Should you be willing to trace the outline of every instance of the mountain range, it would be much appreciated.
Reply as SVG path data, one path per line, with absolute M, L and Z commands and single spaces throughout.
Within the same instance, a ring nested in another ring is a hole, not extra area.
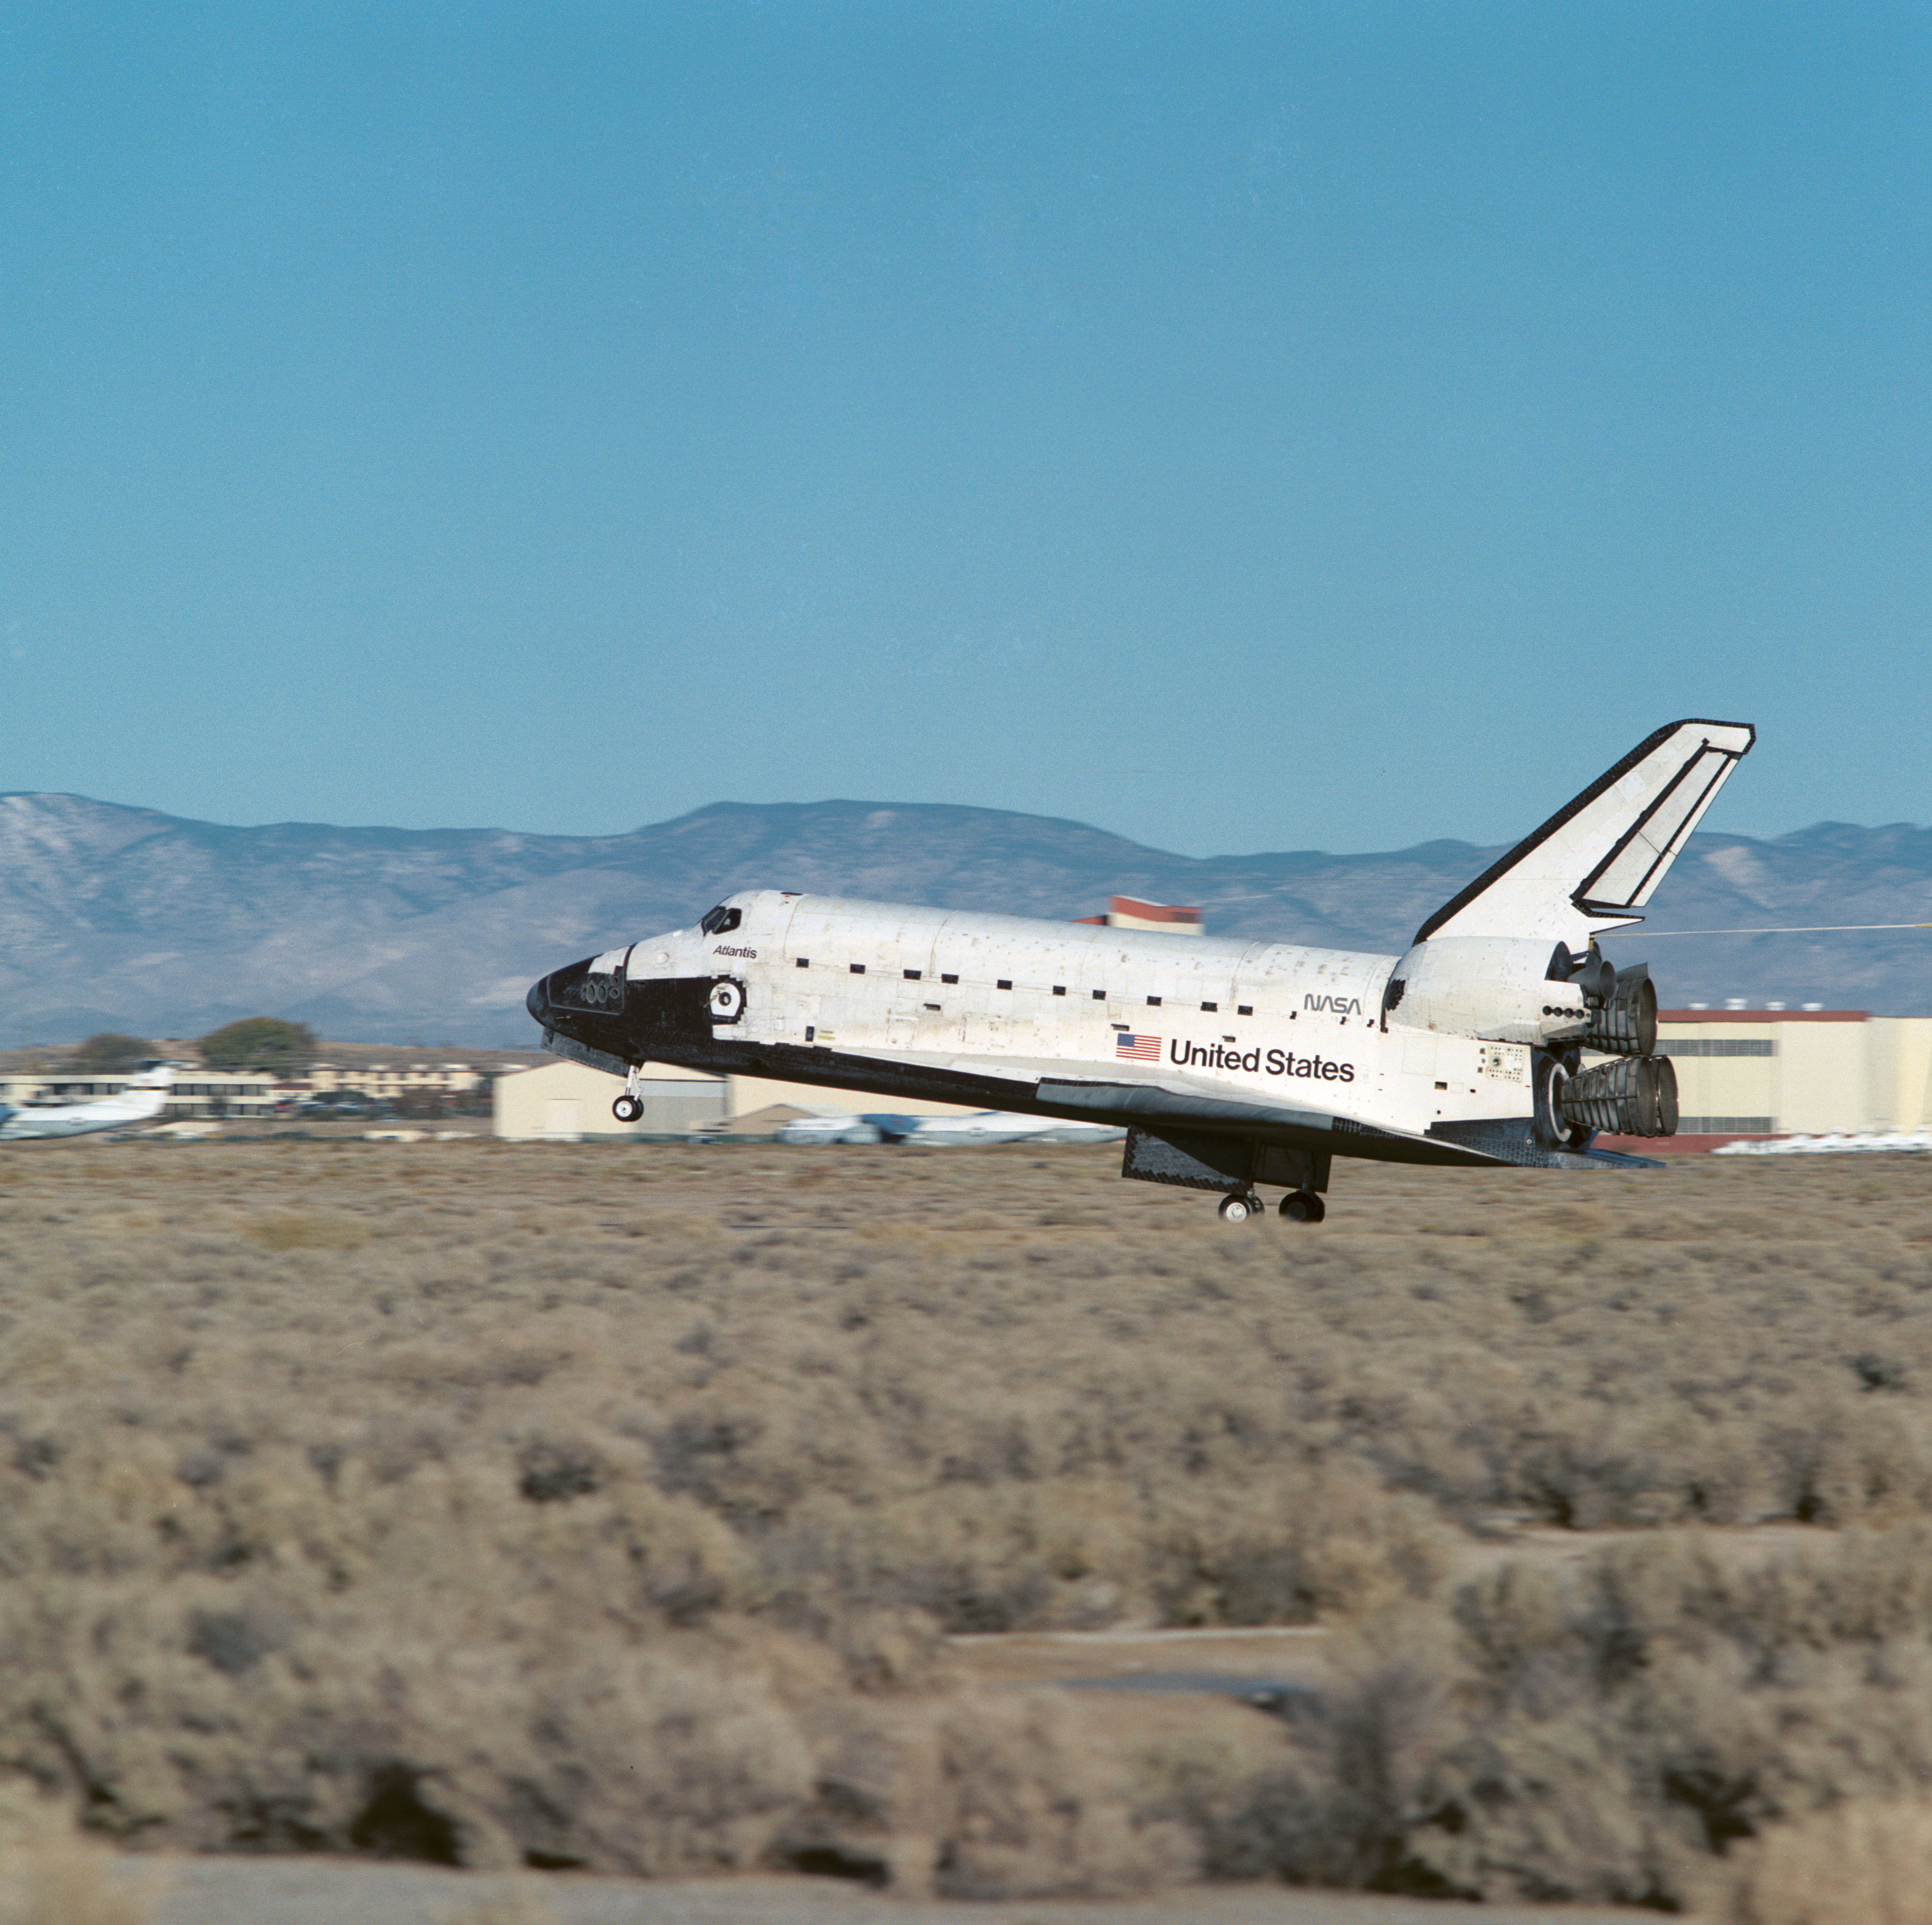
M 694 919 L 730 891 L 760 885 L 1066 919 L 1097 913 L 1113 892 L 1202 907 L 1211 934 L 1396 953 L 1425 916 L 1502 852 L 1444 840 L 1383 853 L 1285 853 L 1190 859 L 1070 821 L 966 806 L 873 803 L 717 804 L 622 835 L 573 838 L 484 829 L 422 831 L 299 824 L 228 827 L 60 793 L 0 795 L 0 1047 L 70 1041 L 104 1029 L 155 1036 L 194 1036 L 239 1016 L 268 1013 L 304 1021 L 328 1037 L 377 1042 L 527 1046 L 535 1038 L 521 1003 L 530 981 L 562 962 Z M 1769 840 L 1702 833 L 1694 838 L 1650 907 L 1653 930 L 1932 921 L 1932 829 L 1827 823 Z M 1932 1015 L 1932 928 L 1842 935 L 1612 938 L 1614 958 L 1648 960 L 1665 1004 L 1774 1000 L 1902 1015 Z

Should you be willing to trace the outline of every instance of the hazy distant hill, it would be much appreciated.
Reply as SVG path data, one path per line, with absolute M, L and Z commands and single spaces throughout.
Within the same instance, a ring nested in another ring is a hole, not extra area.
M 283 1014 L 344 1039 L 484 1045 L 528 1041 L 521 997 L 532 977 L 563 961 L 693 919 L 731 889 L 766 885 L 1070 918 L 1098 911 L 1113 891 L 1203 906 L 1214 933 L 1395 952 L 1424 917 L 1497 853 L 1450 841 L 1386 853 L 1342 856 L 1312 852 L 1195 859 L 1168 854 L 1073 822 L 963 807 L 842 802 L 711 807 L 623 835 L 572 839 L 480 829 L 422 832 L 296 824 L 230 828 L 62 795 L 0 796 L 0 1045 L 73 1039 L 102 1028 L 192 1036 L 242 1014 Z M 1676 867 L 1650 918 L 1656 927 L 1932 920 L 1932 830 L 1823 824 L 1772 841 L 1704 835 Z M 1667 1002 L 1780 998 L 1901 1014 L 1932 1014 L 1932 931 L 1872 936 L 1619 942 L 1618 955 L 1648 958 Z

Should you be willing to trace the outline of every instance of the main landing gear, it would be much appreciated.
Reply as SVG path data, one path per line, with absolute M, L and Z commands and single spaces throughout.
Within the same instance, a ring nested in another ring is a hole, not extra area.
M 1296 1222 L 1319 1223 L 1325 1217 L 1325 1206 L 1321 1195 L 1310 1189 L 1299 1189 L 1285 1196 L 1279 1204 L 1280 1214 L 1285 1219 Z M 1240 1224 L 1266 1216 L 1266 1207 L 1259 1197 L 1250 1193 L 1235 1192 L 1224 1196 L 1217 1209 L 1222 1221 L 1232 1224 Z

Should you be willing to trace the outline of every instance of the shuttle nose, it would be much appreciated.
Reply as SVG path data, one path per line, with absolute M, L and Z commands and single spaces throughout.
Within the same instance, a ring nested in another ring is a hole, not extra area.
M 609 994 L 587 994 L 592 987 L 609 991 L 611 979 L 590 977 L 591 958 L 585 958 L 553 971 L 532 984 L 526 994 L 525 1006 L 533 1019 L 548 1029 L 576 1034 L 585 1022 L 604 1020 L 617 1012 L 621 1004 Z

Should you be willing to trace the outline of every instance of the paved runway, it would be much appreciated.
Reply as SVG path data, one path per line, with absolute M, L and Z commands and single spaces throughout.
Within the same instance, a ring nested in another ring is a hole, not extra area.
M 214 1858 L 166 1861 L 167 1891 L 148 1925 L 1630 1925 L 1654 1915 L 1619 1909 L 1531 1906 L 1453 1907 L 1426 1901 L 1294 1892 L 1271 1886 L 1195 1888 L 1148 1900 L 1104 1902 L 926 1903 L 898 1900 L 831 1880 L 781 1877 L 656 1882 L 569 1875 L 507 1878 L 422 1866 L 340 1859 Z M 158 1861 L 129 1861 L 138 1876 Z

